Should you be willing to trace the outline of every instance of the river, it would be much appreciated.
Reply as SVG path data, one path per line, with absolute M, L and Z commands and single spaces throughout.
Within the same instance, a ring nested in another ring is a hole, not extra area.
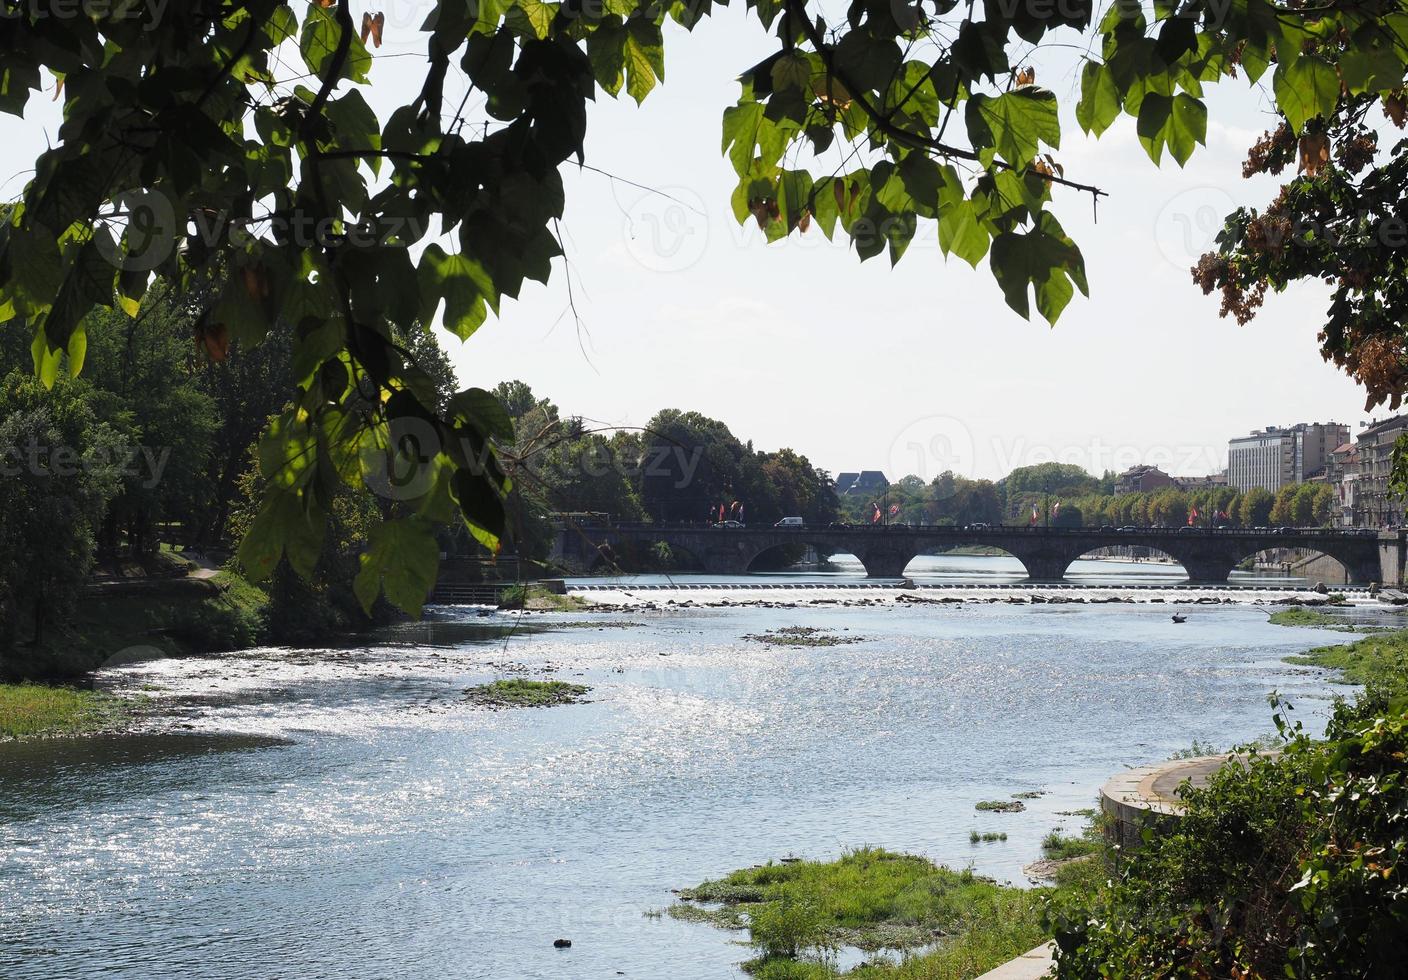
M 423 622 L 384 631 L 373 644 L 320 651 L 272 649 L 131 665 L 105 672 L 103 683 L 150 696 L 159 716 L 141 734 L 0 745 L 0 977 L 15 980 L 103 977 L 262 978 L 736 978 L 745 952 L 728 933 L 645 914 L 669 905 L 672 889 L 784 855 L 831 857 L 854 845 L 885 845 L 1017 883 L 1051 827 L 1080 825 L 1062 812 L 1093 806 L 1098 785 L 1121 767 L 1162 759 L 1197 740 L 1225 746 L 1269 731 L 1268 690 L 1280 689 L 1312 730 L 1322 725 L 1329 688 L 1320 674 L 1283 665 L 1280 657 L 1337 637 L 1266 624 L 1266 610 L 1249 604 L 1189 607 L 1188 623 L 1173 625 L 1168 604 L 1034 605 L 966 603 L 948 605 L 686 608 L 516 616 L 433 608 Z M 491 711 L 464 704 L 463 687 L 523 671 L 591 685 L 590 703 L 539 710 Z M 748 637 L 795 624 L 860 641 L 815 649 L 772 646 Z M 1042 790 L 1019 814 L 977 814 L 975 802 Z M 1006 831 L 1006 842 L 970 845 L 971 829 Z

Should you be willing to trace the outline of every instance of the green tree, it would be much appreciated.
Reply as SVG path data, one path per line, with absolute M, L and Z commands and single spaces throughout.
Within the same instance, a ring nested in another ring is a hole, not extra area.
M 1238 522 L 1244 527 L 1265 527 L 1272 521 L 1271 514 L 1277 498 L 1264 488 L 1255 487 L 1243 492 L 1238 505 Z
M 110 500 L 118 493 L 128 448 L 117 431 L 98 421 L 93 411 L 91 387 L 85 382 L 63 380 L 46 392 L 35 379 L 12 372 L 0 382 L 0 464 L 3 468 L 5 503 L 0 509 L 0 658 L 22 640 L 42 648 L 49 625 L 72 611 L 80 586 L 92 566 L 96 534 Z M 0 674 L 45 672 L 44 663 L 22 669 L 0 662 Z

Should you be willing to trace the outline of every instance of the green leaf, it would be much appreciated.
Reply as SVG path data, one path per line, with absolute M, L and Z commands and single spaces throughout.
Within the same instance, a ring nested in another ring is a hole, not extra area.
M 307 67 L 319 80 L 326 80 L 326 73 L 331 71 L 342 31 L 333 11 L 309 4 L 300 40 L 300 52 Z M 354 30 L 340 76 L 359 83 L 367 83 L 372 60 L 370 54 Z
M 488 316 L 486 306 L 492 306 L 497 312 L 498 294 L 493 281 L 483 264 L 464 254 L 448 255 L 440 245 L 432 242 L 423 252 L 417 272 L 422 304 L 420 318 L 422 324 L 433 324 L 442 297 L 445 302 L 443 326 L 463 340 L 472 335 Z
M 587 38 L 587 52 L 594 76 L 603 90 L 614 97 L 618 94 L 624 81 L 626 34 L 625 27 L 619 24 L 602 23 Z
M 509 444 L 514 440 L 515 434 L 512 420 L 500 402 L 488 391 L 476 387 L 455 393 L 449 400 L 448 411 L 476 428 L 485 435 Z
M 1205 144 L 1207 120 L 1206 106 L 1199 100 L 1183 92 L 1172 98 L 1151 92 L 1144 97 L 1140 107 L 1137 125 L 1138 137 L 1155 164 L 1159 162 L 1165 145 L 1178 164 L 1182 166 L 1192 154 L 1195 144 Z
M 805 56 L 794 52 L 775 61 L 770 72 L 774 90 L 778 91 L 790 88 L 808 90 L 811 78 L 811 65 Z
M 938 230 L 940 248 L 947 254 L 957 255 L 976 269 L 977 263 L 988 253 L 990 238 L 988 232 L 979 220 L 976 206 L 968 199 L 960 199 L 946 205 L 941 214 Z
M 1300 134 L 1309 120 L 1332 114 L 1338 102 L 1340 91 L 1340 79 L 1334 67 L 1321 57 L 1308 55 L 1299 58 L 1291 65 L 1279 64 L 1273 76 L 1273 88 L 1278 106 L 1295 133 Z
M 272 489 L 267 493 L 261 506 L 239 546 L 238 559 L 250 581 L 257 582 L 267 579 L 285 553 L 293 569 L 305 579 L 311 578 L 320 556 L 326 528 L 325 514 L 316 507 L 306 512 L 300 494 Z
M 1118 118 L 1121 107 L 1121 99 L 1118 87 L 1109 68 L 1103 64 L 1088 62 L 1082 70 L 1082 94 L 1076 108 L 1076 119 L 1084 131 L 1098 137 Z
M 1010 164 L 1021 167 L 1029 163 L 1037 154 L 1040 141 L 1058 149 L 1060 141 L 1060 128 L 1055 95 L 1049 91 L 1035 88 L 1026 88 L 1005 93 L 997 97 L 975 94 L 969 102 L 966 112 L 970 135 L 975 149 L 984 146 L 992 147 Z
M 69 366 L 70 377 L 77 377 L 81 372 L 85 361 L 87 346 L 86 330 L 81 320 L 70 334 L 66 350 Z
M 659 26 L 642 18 L 635 18 L 627 23 L 627 35 L 625 49 L 625 63 L 627 75 L 627 92 L 640 104 L 658 82 L 663 82 L 664 77 L 663 54 L 663 42 Z
M 435 583 L 439 561 L 439 549 L 429 524 L 413 517 L 385 521 L 371 532 L 368 549 L 361 556 L 361 567 L 354 581 L 354 592 L 364 610 L 369 613 L 379 593 L 384 590 L 387 600 L 412 616 L 418 616 Z
M 547 38 L 558 9 L 556 4 L 542 2 L 542 0 L 516 0 L 515 6 L 509 10 L 511 14 L 517 12 L 533 37 L 541 40 Z
M 1005 232 L 993 239 L 990 257 L 990 267 L 1010 307 L 1025 318 L 1031 315 L 1027 288 L 1035 287 L 1038 311 L 1052 325 L 1074 294 L 1073 285 L 1087 294 L 1083 257 L 1052 215 L 1044 212 L 1037 226 L 1027 233 Z

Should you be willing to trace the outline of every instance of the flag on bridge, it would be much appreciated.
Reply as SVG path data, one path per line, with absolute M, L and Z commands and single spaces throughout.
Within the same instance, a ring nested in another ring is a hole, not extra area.
M 1061 504 L 1059 500 L 1055 504 L 1052 513 L 1052 519 L 1056 518 L 1059 514 Z
M 874 510 L 872 518 L 872 524 L 878 523 L 881 519 L 882 513 L 878 504 L 874 503 L 872 505 Z
M 889 514 L 891 517 L 895 516 L 899 513 L 901 508 L 899 503 L 895 503 L 890 506 L 889 510 Z
M 1030 521 L 1030 525 L 1035 527 L 1038 522 L 1039 515 L 1037 506 L 1033 504 Z
M 1199 513 L 1196 507 L 1192 507 L 1190 511 L 1187 521 L 1188 526 L 1194 526 L 1199 516 Z

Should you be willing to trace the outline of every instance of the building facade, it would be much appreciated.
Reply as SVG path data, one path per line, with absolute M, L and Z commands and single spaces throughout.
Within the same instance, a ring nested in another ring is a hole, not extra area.
M 1227 478 L 1229 485 L 1243 492 L 1258 487 L 1275 492 L 1285 485 L 1302 483 L 1323 470 L 1330 464 L 1332 451 L 1349 440 L 1349 427 L 1338 422 L 1323 423 L 1303 423 L 1287 428 L 1269 427 L 1229 441 Z
M 1402 415 L 1372 423 L 1356 436 L 1354 443 L 1355 464 L 1352 473 L 1347 471 L 1342 480 L 1342 486 L 1353 478 L 1350 493 L 1350 517 L 1353 525 L 1367 527 L 1392 527 L 1405 525 L 1405 501 L 1390 490 L 1394 450 L 1399 438 L 1408 432 L 1408 415 Z
M 1150 492 L 1174 485 L 1174 479 L 1156 466 L 1137 465 L 1119 475 L 1116 479 L 1114 490 L 1115 496 L 1133 493 Z

